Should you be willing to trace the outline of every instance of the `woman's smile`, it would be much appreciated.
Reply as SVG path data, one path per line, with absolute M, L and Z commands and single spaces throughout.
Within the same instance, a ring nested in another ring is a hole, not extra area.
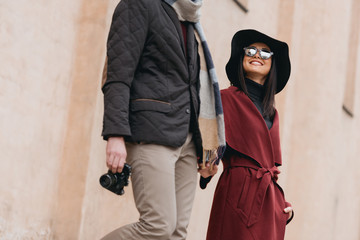
M 245 74 L 246 77 L 262 85 L 264 84 L 267 76 L 268 75 L 271 68 L 271 62 L 272 62 L 271 58 L 267 59 L 261 59 L 258 51 L 256 54 L 252 56 L 248 56 L 245 54 L 243 61 L 243 67 Z M 269 49 L 270 52 L 270 50 L 269 46 L 264 43 L 254 43 L 249 46 L 250 47 L 254 47 L 258 49 Z
M 258 66 L 260 66 L 264 65 L 262 62 L 256 59 L 255 60 L 251 60 L 250 63 L 250 64 Z

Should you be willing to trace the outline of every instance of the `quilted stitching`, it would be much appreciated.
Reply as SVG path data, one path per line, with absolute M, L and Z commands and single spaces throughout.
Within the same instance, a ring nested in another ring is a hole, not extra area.
M 174 146 L 178 146 L 182 144 L 187 135 L 190 116 L 186 111 L 190 108 L 191 98 L 197 103 L 197 92 L 196 87 L 199 68 L 194 66 L 198 65 L 197 46 L 196 40 L 188 41 L 188 60 L 190 68 L 188 68 L 181 43 L 183 41 L 179 24 L 175 12 L 160 0 L 122 0 L 115 9 L 108 38 L 107 49 L 108 64 L 107 69 L 107 79 L 103 87 L 105 107 L 104 112 L 103 131 L 102 135 L 106 138 L 112 135 L 130 136 L 135 141 L 145 141 Z M 153 111 L 153 105 L 141 111 L 131 112 L 129 99 L 152 99 L 170 104 L 170 111 Z M 174 131 L 175 125 L 178 131 Z

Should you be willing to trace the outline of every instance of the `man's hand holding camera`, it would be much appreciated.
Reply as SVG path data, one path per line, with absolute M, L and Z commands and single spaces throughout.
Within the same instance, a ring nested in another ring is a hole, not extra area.
M 127 156 L 127 152 L 125 146 L 125 142 L 123 137 L 109 137 L 106 148 L 106 163 L 108 168 L 108 172 L 102 175 L 99 180 L 101 186 L 116 194 L 120 195 L 124 195 L 124 187 L 129 185 L 129 178 L 131 174 L 131 166 L 125 163 L 126 158 Z
M 110 137 L 107 142 L 106 151 L 106 163 L 108 168 L 114 173 L 118 172 L 121 173 L 123 169 L 127 155 L 124 138 L 122 137 Z

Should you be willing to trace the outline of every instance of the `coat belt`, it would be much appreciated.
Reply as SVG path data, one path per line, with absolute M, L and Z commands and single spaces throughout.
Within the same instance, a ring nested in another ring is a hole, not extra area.
M 243 167 L 251 168 L 257 170 L 256 178 L 260 180 L 260 184 L 259 185 L 256 193 L 252 202 L 253 202 L 249 215 L 247 225 L 249 227 L 256 223 L 259 219 L 259 216 L 261 212 L 267 190 L 272 181 L 277 181 L 278 175 L 280 172 L 276 166 L 269 168 L 260 167 L 252 160 L 245 159 L 241 159 L 240 161 L 233 162 L 230 164 L 224 164 L 224 168 Z

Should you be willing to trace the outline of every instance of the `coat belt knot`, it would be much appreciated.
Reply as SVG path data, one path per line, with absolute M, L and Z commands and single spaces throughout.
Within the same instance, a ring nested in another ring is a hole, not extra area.
M 260 181 L 256 192 L 253 198 L 252 203 L 251 209 L 248 217 L 247 226 L 250 227 L 254 224 L 259 221 L 259 217 L 263 207 L 264 201 L 266 194 L 268 188 L 272 182 L 277 180 L 280 172 L 276 166 L 269 168 L 260 167 L 253 161 L 246 159 L 241 159 L 241 161 L 232 162 L 230 163 L 224 162 L 224 168 L 229 170 L 234 167 L 244 167 L 251 168 L 257 170 L 255 177 Z
M 278 174 L 280 174 L 280 172 L 276 166 L 274 166 L 270 169 L 264 168 L 259 168 L 257 172 L 256 177 L 258 179 L 263 178 L 265 174 L 270 174 L 271 178 L 275 181 L 279 180 L 278 179 Z
M 269 169 L 265 168 L 258 168 L 257 175 L 256 173 L 256 178 L 260 180 L 260 184 L 259 184 L 257 192 L 255 195 L 252 207 L 250 213 L 247 225 L 249 227 L 256 223 L 259 219 L 259 216 L 261 212 L 265 197 L 268 188 L 272 181 L 276 181 L 278 179 L 278 175 L 280 172 L 276 166 L 273 166 L 273 167 Z

